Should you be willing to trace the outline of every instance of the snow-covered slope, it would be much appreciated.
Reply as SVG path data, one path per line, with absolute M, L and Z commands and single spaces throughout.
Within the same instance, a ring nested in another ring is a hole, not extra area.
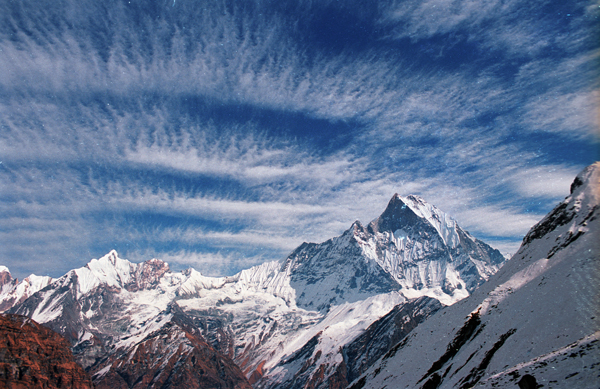
M 519 251 L 492 277 L 468 298 L 442 310 L 429 318 L 407 337 L 393 348 L 354 383 L 353 388 L 439 388 L 516 387 L 519 381 L 523 387 L 570 388 L 598 388 L 600 372 L 599 344 L 600 316 L 598 294 L 600 287 L 600 219 L 600 163 L 595 163 L 578 175 L 571 188 L 571 194 L 527 234 Z
M 18 279 L 13 279 L 8 268 L 4 266 L 0 266 L 0 314 L 13 306 L 19 304 L 36 292 L 42 289 L 51 283 L 53 279 L 47 276 L 37 276 L 32 274 L 19 283 Z

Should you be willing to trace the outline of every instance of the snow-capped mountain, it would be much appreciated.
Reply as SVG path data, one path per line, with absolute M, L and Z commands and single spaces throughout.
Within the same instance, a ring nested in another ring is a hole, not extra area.
M 158 380 L 166 374 L 159 366 L 179 366 L 201 350 L 219 361 L 233 360 L 255 388 L 343 387 L 387 350 L 399 336 L 407 333 L 441 306 L 453 303 L 465 297 L 499 268 L 504 260 L 500 253 L 462 230 L 452 218 L 415 196 L 394 196 L 383 214 L 366 226 L 357 221 L 340 236 L 319 244 L 303 243 L 283 261 L 265 263 L 229 277 L 206 277 L 192 269 L 182 272 L 171 272 L 167 264 L 156 259 L 136 264 L 120 258 L 114 251 L 64 275 L 10 310 L 28 316 L 65 336 L 72 343 L 75 358 L 92 373 L 96 385 L 108 386 L 117 381 L 126 387 L 132 387 L 132 382 Z M 144 371 L 133 371 L 123 360 L 146 360 Z M 231 387 L 244 384 L 236 378 L 221 384 Z M 174 374 L 188 374 L 188 370 L 168 371 Z M 370 351 L 364 356 L 358 351 L 368 346 Z M 228 371 L 236 377 L 235 369 L 227 367 Z M 395 323 L 389 329 L 384 323 Z
M 19 304 L 36 292 L 42 289 L 48 285 L 53 281 L 52 277 L 31 275 L 19 282 L 18 279 L 13 279 L 8 268 L 4 266 L 0 266 L 0 313 L 5 311 L 15 305 Z
M 417 196 L 402 197 L 395 194 L 383 214 L 365 227 L 358 220 L 341 236 L 320 244 L 303 244 L 288 257 L 282 269 L 290 276 L 290 284 L 297 294 L 296 301 L 300 307 L 322 311 L 333 305 L 363 300 L 368 297 L 401 289 L 404 297 L 413 298 L 425 295 L 435 298 L 448 305 L 463 298 L 495 272 L 504 261 L 504 257 L 496 250 L 471 236 L 459 227 L 455 220 Z
M 196 272 L 172 273 L 166 263 L 155 259 L 138 264 L 119 258 L 115 250 L 103 257 L 92 260 L 86 266 L 69 272 L 12 309 L 11 312 L 25 315 L 63 335 L 71 343 L 75 360 L 93 374 L 94 385 L 99 388 L 122 387 L 134 387 L 139 381 L 151 386 L 177 387 L 183 378 L 190 380 L 187 387 L 251 388 L 238 366 L 227 356 L 223 355 L 206 342 L 198 329 L 173 301 L 193 285 L 210 286 L 210 282 L 203 284 L 206 279 Z M 125 363 L 133 360 L 140 363 Z
M 517 253 L 494 275 L 468 298 L 438 312 L 426 320 L 371 367 L 365 375 L 355 381 L 351 388 L 464 388 L 483 387 L 560 388 L 598 388 L 600 373 L 600 314 L 598 302 L 598 292 L 600 284 L 600 219 L 600 163 L 596 162 L 579 174 L 571 185 L 571 194 L 541 221 L 530 230 Z

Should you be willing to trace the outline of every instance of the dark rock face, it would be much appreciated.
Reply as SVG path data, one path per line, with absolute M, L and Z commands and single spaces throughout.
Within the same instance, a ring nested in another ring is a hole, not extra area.
M 518 385 L 520 389 L 537 389 L 538 385 L 536 379 L 532 375 L 528 374 L 526 374 L 519 380 Z
M 139 290 L 148 289 L 154 287 L 159 283 L 162 276 L 170 270 L 167 263 L 157 259 L 153 259 L 139 264 L 130 282 L 124 285 L 125 289 L 132 292 Z
M 92 382 L 89 376 L 81 366 L 75 363 L 67 341 L 58 334 L 26 317 L 18 315 L 2 314 L 0 318 L 0 387 L 11 388 L 93 388 Z
M 5 285 L 11 283 L 11 284 L 15 282 L 14 281 L 11 275 L 8 271 L 0 271 L 0 288 L 1 288 Z
M 434 227 L 415 214 L 415 212 L 403 202 L 397 194 L 392 197 L 383 213 L 375 220 L 368 225 L 368 230 L 371 234 L 375 234 L 376 232 L 393 231 L 400 229 L 405 229 L 414 236 L 428 240 L 432 238 L 439 239 L 437 232 Z M 414 201 L 421 201 L 413 196 L 408 197 Z

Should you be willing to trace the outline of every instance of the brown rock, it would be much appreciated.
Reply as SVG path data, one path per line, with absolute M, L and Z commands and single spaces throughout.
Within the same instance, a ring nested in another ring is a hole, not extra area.
M 92 382 L 89 376 L 82 367 L 75 363 L 68 342 L 60 335 L 24 316 L 9 314 L 0 314 L 0 388 L 22 389 L 37 388 L 73 388 L 82 389 L 93 388 Z
M 92 367 L 94 383 L 97 389 L 139 389 L 162 388 L 179 388 L 252 389 L 244 374 L 230 358 L 218 352 L 208 344 L 197 329 L 190 323 L 182 312 L 177 312 L 172 319 L 161 328 L 130 348 L 122 350 L 116 350 L 100 363 Z

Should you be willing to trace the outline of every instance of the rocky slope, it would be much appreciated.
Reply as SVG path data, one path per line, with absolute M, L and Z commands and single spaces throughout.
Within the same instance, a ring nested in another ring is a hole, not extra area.
M 90 376 L 74 360 L 68 342 L 58 334 L 26 317 L 17 315 L 0 314 L 0 387 L 7 388 L 43 388 L 47 389 L 56 388 L 69 388 L 84 389 L 93 387 Z
M 182 273 L 171 272 L 166 263 L 156 259 L 137 264 L 119 258 L 114 251 L 66 274 L 12 308 L 11 312 L 27 315 L 57 331 L 71 341 L 76 360 L 93 373 L 97 385 L 115 385 L 132 388 L 141 383 L 156 382 L 172 387 L 175 377 L 193 374 L 180 367 L 193 359 L 206 370 L 228 375 L 221 387 L 244 387 L 235 370 L 226 360 L 231 358 L 255 388 L 298 387 L 343 387 L 389 348 L 398 337 L 408 332 L 443 304 L 451 304 L 465 297 L 499 268 L 504 260 L 500 253 L 463 231 L 452 218 L 415 196 L 402 197 L 395 194 L 382 215 L 365 227 L 358 221 L 340 236 L 319 244 L 304 243 L 282 262 L 270 262 L 243 271 L 231 277 L 211 278 L 190 269 Z M 122 361 L 146 360 L 145 376 Z M 201 353 L 213 353 L 209 359 L 217 364 L 209 368 Z M 396 323 L 397 329 L 382 329 L 384 322 Z M 368 347 L 370 351 L 366 356 L 359 355 L 361 348 Z M 383 322 L 374 322 L 389 314 Z
M 95 385 L 97 389 L 132 388 L 221 388 L 250 389 L 251 387 L 241 371 L 231 359 L 217 352 L 205 341 L 200 332 L 183 312 L 174 303 L 155 320 L 160 320 L 158 329 L 144 337 L 141 341 L 136 341 L 129 347 L 118 347 L 110 351 L 107 356 L 93 366 L 92 371 Z
M 438 312 L 422 323 L 406 338 L 395 346 L 354 383 L 352 388 L 456 388 L 493 387 L 598 388 L 600 344 L 600 314 L 598 302 L 598 292 L 600 285 L 600 219 L 600 163 L 596 163 L 579 174 L 571 187 L 571 194 L 541 221 L 527 234 L 519 251 L 492 277 L 468 298 Z

